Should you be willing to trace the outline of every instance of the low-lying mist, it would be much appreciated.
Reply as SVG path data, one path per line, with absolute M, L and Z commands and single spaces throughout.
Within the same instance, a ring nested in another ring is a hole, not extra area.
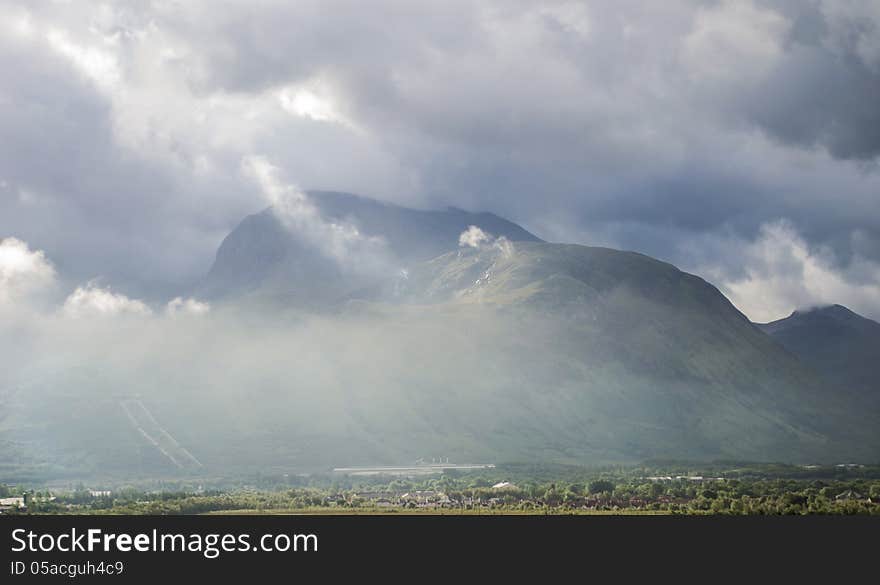
M 825 461 L 875 454 L 876 416 L 846 404 L 792 356 L 754 326 L 708 283 L 647 257 L 608 250 L 502 240 L 438 257 L 411 273 L 403 296 L 332 303 L 319 310 L 300 308 L 285 295 L 257 295 L 208 303 L 196 298 L 175 298 L 161 306 L 132 299 L 94 282 L 63 291 L 43 257 L 8 239 L 0 247 L 15 248 L 16 262 L 6 262 L 0 306 L 0 480 L 99 477 L 228 476 L 257 472 L 305 473 L 355 465 L 405 465 L 437 457 L 460 463 L 541 462 L 592 464 L 661 458 Z
M 419 457 L 444 456 L 456 460 L 492 454 L 480 436 L 516 430 L 495 413 L 512 410 L 504 389 L 522 384 L 523 364 L 536 360 L 535 348 L 517 350 L 518 341 L 510 323 L 489 313 L 357 305 L 323 315 L 276 308 L 208 306 L 180 300 L 173 305 L 194 305 L 198 310 L 151 309 L 105 298 L 112 311 L 80 306 L 72 310 L 71 295 L 63 305 L 47 312 L 18 313 L 10 317 L 0 336 L 2 371 L 2 439 L 15 450 L 17 462 L 39 468 L 47 466 L 69 473 L 199 471 L 203 466 L 218 474 L 246 467 L 324 469 L 356 463 L 409 463 Z M 91 295 L 112 295 L 109 291 L 92 288 Z

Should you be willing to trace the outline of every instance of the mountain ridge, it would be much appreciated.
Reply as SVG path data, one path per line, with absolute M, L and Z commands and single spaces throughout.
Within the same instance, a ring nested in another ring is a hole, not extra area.
M 470 214 L 454 228 L 463 228 L 477 217 L 494 217 L 506 227 L 501 232 L 484 223 L 485 241 L 461 247 L 453 230 L 432 251 L 440 254 L 411 255 L 406 271 L 385 283 L 350 290 L 333 297 L 379 313 L 397 315 L 406 305 L 426 314 L 439 312 L 461 327 L 492 314 L 515 324 L 519 318 L 532 323 L 528 328 L 510 330 L 506 335 L 527 339 L 532 331 L 554 324 L 543 351 L 534 352 L 557 369 L 536 361 L 524 376 L 539 385 L 553 381 L 582 395 L 557 422 L 569 441 L 591 451 L 646 456 L 683 453 L 696 457 L 745 457 L 763 459 L 822 456 L 845 452 L 845 445 L 863 444 L 855 451 L 880 453 L 880 436 L 870 430 L 875 412 L 855 412 L 848 397 L 831 397 L 814 371 L 739 311 L 712 283 L 642 253 L 609 248 L 544 242 L 506 220 L 490 214 Z M 375 212 L 400 209 L 382 204 L 377 206 L 357 197 L 331 195 L 328 218 L 357 218 L 356 210 L 346 205 L 353 202 Z M 533 431 L 544 442 L 554 435 L 552 419 Z M 606 422 L 581 412 L 584 408 L 607 412 Z M 587 419 L 603 430 L 597 436 L 581 427 Z M 527 392 L 512 399 L 526 404 L 532 401 Z M 632 434 L 606 426 L 616 420 Z M 645 451 L 647 435 L 657 448 Z M 374 220 L 372 233 L 382 231 Z
M 460 234 L 473 225 L 497 236 L 502 236 L 512 241 L 543 241 L 517 224 L 488 212 L 469 212 L 454 207 L 443 210 L 416 210 L 351 194 L 331 191 L 308 191 L 309 200 L 320 213 L 322 221 L 350 224 L 366 237 L 381 237 L 386 244 L 392 260 L 403 267 L 412 263 L 427 260 L 457 247 Z M 339 274 L 338 266 L 332 260 L 315 253 L 315 248 L 292 233 L 279 220 L 271 206 L 243 219 L 221 242 L 214 261 L 201 285 L 197 289 L 197 293 L 208 298 L 219 298 L 232 293 L 247 292 L 265 284 L 267 288 L 283 288 L 283 284 L 270 281 L 278 275 L 287 271 L 289 281 L 320 277 L 324 286 L 339 285 L 340 280 L 352 276 Z M 352 291 L 340 286 L 335 296 L 344 296 Z M 370 286 L 370 282 L 362 281 L 354 289 Z
M 796 310 L 788 317 L 758 326 L 820 375 L 838 392 L 850 396 L 871 410 L 880 408 L 880 323 L 862 316 L 842 305 L 835 304 L 804 310 Z

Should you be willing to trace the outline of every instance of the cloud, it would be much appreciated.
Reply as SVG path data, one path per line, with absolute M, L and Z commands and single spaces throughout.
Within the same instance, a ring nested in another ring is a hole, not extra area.
M 492 239 L 490 235 L 485 232 L 479 227 L 471 225 L 468 229 L 461 233 L 459 237 L 459 246 L 466 247 L 479 248 L 484 243 Z
M 0 129 L 6 139 L 0 147 L 0 233 L 11 233 L 46 250 L 64 268 L 62 277 L 70 282 L 82 282 L 98 275 L 126 293 L 163 302 L 205 274 L 222 238 L 247 214 L 260 210 L 262 196 L 239 173 L 238 161 L 249 153 L 270 150 L 293 175 L 320 186 L 322 176 L 349 177 L 332 186 L 363 191 L 362 177 L 373 183 L 372 189 L 389 191 L 388 169 L 397 167 L 375 144 L 348 127 L 314 119 L 329 111 L 341 117 L 328 83 L 289 84 L 251 93 L 199 89 L 198 47 L 166 26 L 157 26 L 159 15 L 110 4 L 87 16 L 63 5 L 44 13 L 39 5 L 23 4 L 18 7 L 0 7 L 3 24 L 28 23 L 28 35 L 11 30 L 0 38 L 0 63 L 9 74 L 1 80 Z M 293 91 L 291 106 L 302 105 L 295 91 L 309 91 L 316 101 L 304 116 L 290 114 L 280 96 Z M 328 164 L 328 151 L 353 154 L 345 161 Z
M 47 316 L 53 312 L 52 301 L 59 284 L 55 267 L 42 250 L 32 250 L 27 243 L 15 238 L 0 239 L 0 309 L 6 308 L 22 316 L 28 313 L 30 317 Z M 145 302 L 97 285 L 94 281 L 82 286 L 78 286 L 64 300 L 57 315 L 67 318 L 126 315 L 153 316 L 153 311 Z M 211 310 L 210 304 L 194 298 L 175 297 L 165 305 L 164 314 L 168 316 L 185 315 L 205 315 Z M 5 319 L 10 315 L 2 314 Z
M 211 309 L 210 304 L 193 298 L 187 298 L 177 297 L 166 304 L 166 313 L 171 316 L 180 314 L 195 315 L 206 315 Z
M 332 221 L 325 218 L 305 193 L 294 185 L 285 182 L 280 178 L 281 171 L 264 157 L 253 155 L 244 158 L 242 162 L 243 171 L 255 180 L 272 208 L 274 214 L 291 233 L 303 240 L 346 271 L 366 274 L 391 273 L 393 262 L 383 237 L 363 235 L 354 223 L 343 221 Z
M 128 315 L 153 316 L 154 312 L 147 304 L 140 300 L 130 298 L 123 294 L 114 292 L 106 288 L 99 287 L 92 282 L 85 286 L 76 288 L 64 301 L 61 312 L 64 317 L 73 318 Z M 211 309 L 210 304 L 194 298 L 175 297 L 164 306 L 164 316 L 173 317 L 186 315 L 199 316 L 208 314 Z
M 93 47 L 81 46 L 70 41 L 65 33 L 56 29 L 51 29 L 46 36 L 50 47 L 63 56 L 69 59 L 76 69 L 99 86 L 103 91 L 112 91 L 119 83 L 122 77 L 117 60 L 112 52 Z
M 880 38 L 880 11 L 874 2 L 838 2 L 834 0 L 821 0 L 812 3 L 777 1 L 768 3 L 787 23 L 786 33 L 778 37 L 784 48 L 760 82 L 742 96 L 740 114 L 779 141 L 804 148 L 823 148 L 837 158 L 870 161 L 880 156 L 880 133 L 877 129 L 880 113 L 875 97 L 880 89 L 880 58 L 877 49 Z
M 320 122 L 336 123 L 352 129 L 356 129 L 353 123 L 342 114 L 333 102 L 333 98 L 326 89 L 319 84 L 306 84 L 304 85 L 296 85 L 282 88 L 278 93 L 278 98 L 282 108 L 290 114 Z
M 783 53 L 782 44 L 790 24 L 783 16 L 772 10 L 764 9 L 752 2 L 725 0 L 714 4 L 700 6 L 695 13 L 693 28 L 683 39 L 683 56 L 686 61 L 688 71 L 693 80 L 699 83 L 717 84 L 730 88 L 732 84 L 751 83 L 767 74 L 776 64 Z
M 514 245 L 504 236 L 497 237 L 488 233 L 476 226 L 470 225 L 468 229 L 462 232 L 459 237 L 459 246 L 480 249 L 484 249 L 488 248 L 498 251 L 505 257 L 509 257 L 514 251 Z
M 858 312 L 874 318 L 880 317 L 880 264 L 856 257 L 846 268 L 841 268 L 835 261 L 832 251 L 826 248 L 812 248 L 798 233 L 790 223 L 781 221 L 764 225 L 755 241 L 735 249 L 735 253 L 741 257 L 745 272 L 742 276 L 729 278 L 719 275 L 719 287 L 739 309 L 756 322 L 766 322 L 788 316 L 794 310 L 829 304 L 843 304 Z
M 0 304 L 9 304 L 19 302 L 30 302 L 34 300 L 34 296 L 41 296 L 56 283 L 56 271 L 52 264 L 46 257 L 43 251 L 30 249 L 27 243 L 15 238 L 0 239 Z
M 95 285 L 91 283 L 83 287 L 78 287 L 64 302 L 62 310 L 65 316 L 76 318 L 123 315 L 152 315 L 152 310 L 143 302 Z
M 49 253 L 67 283 L 82 283 L 100 274 L 117 292 L 163 304 L 203 277 L 222 238 L 247 214 L 260 210 L 266 190 L 241 173 L 240 160 L 259 155 L 305 188 L 356 192 L 422 208 L 456 207 L 491 211 L 517 221 L 546 239 L 608 244 L 684 262 L 684 243 L 729 230 L 735 238 L 751 239 L 762 224 L 787 216 L 810 247 L 830 246 L 837 257 L 880 259 L 879 171 L 880 20 L 876 2 L 758 0 L 706 2 L 542 1 L 454 0 L 413 5 L 399 1 L 306 0 L 294 3 L 196 2 L 182 3 L 106 3 L 96 7 L 18 2 L 0 6 L 0 93 L 0 233 L 14 235 Z M 339 224 L 340 233 L 315 238 L 346 256 L 352 234 Z

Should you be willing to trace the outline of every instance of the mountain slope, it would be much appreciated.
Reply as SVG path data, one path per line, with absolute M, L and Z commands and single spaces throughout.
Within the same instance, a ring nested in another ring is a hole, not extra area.
M 824 376 L 830 386 L 869 407 L 880 408 L 880 323 L 865 318 L 840 305 L 834 305 L 805 311 L 796 311 L 786 318 L 758 326 L 804 362 Z
M 116 340 L 91 361 L 59 351 L 44 351 L 47 361 L 69 359 L 82 373 L 69 376 L 67 361 L 56 364 L 54 376 L 30 376 L 5 398 L 10 408 L 0 423 L 0 442 L 28 458 L 33 469 L 64 468 L 65 473 L 111 472 L 232 474 L 258 470 L 311 471 L 360 464 L 399 464 L 437 455 L 457 461 L 518 461 L 592 464 L 657 459 L 725 459 L 802 462 L 877 461 L 880 457 L 879 411 L 836 388 L 736 309 L 713 285 L 643 254 L 593 247 L 510 239 L 524 234 L 504 223 L 511 237 L 489 239 L 474 247 L 459 247 L 451 225 L 472 225 L 473 216 L 439 211 L 444 235 L 426 239 L 452 250 L 420 262 L 412 251 L 408 270 L 343 303 L 324 304 L 321 311 L 289 309 L 279 302 L 239 304 L 241 288 L 217 290 L 228 302 L 216 304 L 208 319 L 173 319 L 117 340 L 119 326 L 96 321 L 94 338 Z M 264 289 L 268 286 L 310 287 L 316 298 L 334 297 L 354 287 L 342 272 L 323 278 L 327 263 L 316 252 L 271 231 L 265 215 L 250 220 L 254 225 L 227 239 L 220 266 L 231 272 L 231 283 L 219 278 L 215 285 Z M 294 256 L 297 272 L 267 261 L 275 253 Z M 388 235 L 399 247 L 408 237 Z
M 551 354 L 580 371 L 582 379 L 571 380 L 585 396 L 606 392 L 609 403 L 620 402 L 611 410 L 633 425 L 630 442 L 669 446 L 669 452 L 753 458 L 774 458 L 801 450 L 801 455 L 835 449 L 835 442 L 874 442 L 877 434 L 869 428 L 861 437 L 844 427 L 863 417 L 849 402 L 832 400 L 814 374 L 746 319 L 715 287 L 668 264 L 637 253 L 573 245 L 538 243 L 516 243 L 508 249 L 488 246 L 480 250 L 463 250 L 441 256 L 412 271 L 406 287 L 409 302 L 491 307 L 514 314 L 532 313 L 555 322 Z M 654 435 L 637 432 L 639 426 L 657 431 Z

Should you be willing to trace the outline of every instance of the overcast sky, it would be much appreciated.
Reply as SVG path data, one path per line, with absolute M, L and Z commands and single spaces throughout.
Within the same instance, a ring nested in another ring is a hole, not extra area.
M 753 320 L 775 319 L 799 307 L 836 302 L 880 319 L 880 7 L 876 0 L 602 1 L 597 2 L 352 0 L 246 1 L 0 2 L 0 237 L 14 237 L 45 253 L 58 275 L 74 284 L 96 279 L 135 296 L 166 295 L 206 273 L 221 238 L 245 216 L 268 204 L 242 161 L 265 160 L 302 188 L 344 190 L 412 206 L 488 210 L 518 222 L 545 239 L 637 249 L 713 281 Z

